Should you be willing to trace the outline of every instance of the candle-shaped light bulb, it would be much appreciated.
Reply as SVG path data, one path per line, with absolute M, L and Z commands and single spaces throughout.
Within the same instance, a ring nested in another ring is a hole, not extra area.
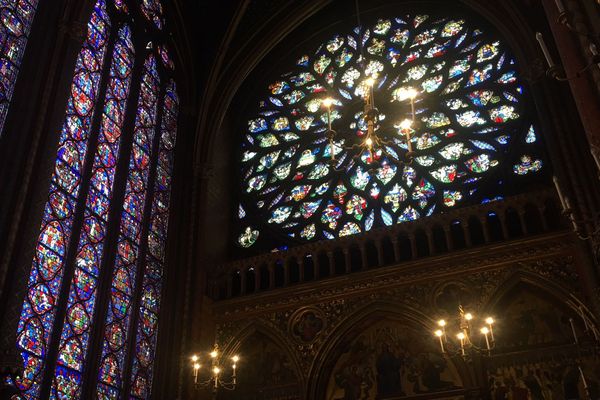
M 201 366 L 200 364 L 196 362 L 193 366 L 194 371 L 193 372 L 194 382 L 195 384 L 199 382 L 198 381 L 199 370 Z
M 473 315 L 470 313 L 466 313 L 465 315 L 465 319 L 468 321 L 472 320 L 473 319 Z
M 555 176 L 553 176 L 553 182 L 554 184 L 562 206 L 563 210 L 567 210 L 568 208 L 568 206 L 565 198 L 559 184 L 558 178 Z
M 588 385 L 585 376 L 581 367 L 582 366 L 578 366 L 578 368 L 580 375 L 582 383 L 583 386 L 585 391 L 588 392 Z M 588 395 L 590 394 L 588 393 L 587 393 Z
M 495 341 L 494 336 L 493 329 L 494 319 L 491 317 L 487 317 L 485 320 L 485 321 L 488 326 L 489 331 L 491 340 L 493 342 Z
M 374 86 L 375 82 L 375 79 L 371 77 L 370 77 L 365 80 L 366 85 L 370 87 Z
M 370 148 L 373 144 L 373 141 L 371 137 L 369 137 L 365 140 L 365 144 Z
M 460 341 L 461 352 L 462 356 L 466 356 L 465 355 L 464 343 L 466 336 L 463 332 L 461 332 L 457 334 L 457 337 Z
M 405 131 L 407 131 L 411 129 L 413 121 L 409 119 L 404 119 L 406 120 L 401 121 L 400 126 L 401 129 Z
M 591 152 L 591 153 L 596 164 L 597 169 L 600 170 L 600 149 L 599 149 L 596 147 L 593 146 L 590 148 Z M 597 64 L 600 68 L 600 63 L 598 64 Z
M 545 43 L 543 36 L 540 32 L 536 32 L 536 38 L 542 51 L 547 62 L 549 67 L 552 68 L 555 66 L 554 62 Z
M 235 363 L 237 363 L 239 360 L 239 356 L 235 355 L 232 357 L 232 361 Z
M 328 129 L 331 134 L 332 129 L 331 110 L 331 106 L 333 103 L 333 99 L 329 97 L 323 100 L 322 103 L 327 109 L 327 119 Z
M 212 371 L 213 371 L 214 377 L 213 379 L 214 383 L 214 387 L 215 389 L 218 388 L 219 384 L 219 375 L 221 371 L 219 367 L 215 366 Z
M 398 90 L 397 96 L 397 100 L 402 101 L 404 101 L 408 99 L 413 99 L 417 96 L 417 92 L 414 88 L 410 87 L 403 87 Z
M 574 338 L 575 344 L 578 344 L 578 339 L 575 328 L 573 319 L 571 318 L 569 318 L 569 322 L 571 327 L 573 336 Z
M 443 331 L 441 330 L 437 330 L 433 333 L 436 334 L 434 335 L 438 337 L 442 353 L 446 352 L 445 351 L 442 338 L 443 336 Z
M 488 337 L 488 335 L 490 331 L 487 327 L 482 327 L 480 331 L 484 336 L 485 337 L 486 347 L 489 352 L 490 348 L 490 343 Z
M 412 152 L 412 146 L 410 134 L 411 134 L 411 129 L 413 122 L 413 121 L 409 119 L 404 119 L 400 124 L 401 131 L 405 134 L 408 150 L 410 152 Z
M 191 358 L 192 362 L 196 363 L 198 361 L 199 357 L 197 355 L 193 355 Z
M 440 327 L 444 327 L 446 325 L 446 321 L 444 319 L 440 319 L 438 322 L 438 324 Z
M 213 358 L 213 359 L 217 357 L 218 356 L 218 352 L 215 350 L 213 350 L 210 354 L 211 358 Z

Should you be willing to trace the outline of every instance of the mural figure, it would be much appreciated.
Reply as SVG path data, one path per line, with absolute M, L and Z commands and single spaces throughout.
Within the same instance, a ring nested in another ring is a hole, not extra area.
M 336 363 L 329 381 L 326 399 L 331 400 L 371 400 L 423 394 L 434 392 L 441 392 L 462 387 L 461 380 L 453 366 L 438 354 L 433 341 L 428 340 L 419 332 L 392 320 L 383 320 L 367 327 L 354 341 L 344 345 L 349 350 L 343 351 Z
M 503 340 L 497 344 L 502 347 L 516 347 L 539 346 L 549 344 L 563 344 L 568 343 L 572 340 L 568 319 L 557 307 L 532 293 L 523 291 L 517 296 L 512 298 L 510 302 L 505 308 L 504 326 L 511 328 L 502 334 Z
M 434 353 L 430 353 L 421 355 L 422 368 L 421 381 L 425 387 L 430 390 L 420 390 L 420 392 L 451 389 L 456 387 L 453 382 L 442 380 L 441 375 L 447 367 L 445 360 L 440 356 Z
M 343 389 L 343 400 L 353 400 L 364 399 L 364 393 L 368 393 L 373 386 L 371 377 L 372 373 L 369 361 L 370 356 L 368 351 L 367 346 L 364 342 L 365 338 L 361 336 L 356 341 L 351 347 L 346 361 L 340 365 L 335 374 L 335 381 L 337 386 Z
M 389 345 L 385 342 L 382 346 L 382 350 L 377 359 L 376 365 L 377 371 L 377 391 L 378 395 L 399 394 L 404 395 L 401 389 L 400 370 L 402 368 L 403 358 L 397 356 L 390 352 Z
M 323 329 L 324 323 L 322 316 L 318 315 L 312 311 L 307 311 L 302 314 L 293 322 L 292 331 L 295 336 L 302 342 L 307 343 L 312 343 Z
M 526 362 L 515 365 L 499 367 L 489 378 L 489 386 L 492 392 L 491 399 L 496 400 L 516 400 L 520 399 L 527 400 L 563 400 L 588 399 L 578 367 L 580 364 L 585 375 L 591 399 L 596 400 L 600 398 L 597 372 L 600 368 L 600 363 L 591 354 L 587 358 L 575 359 L 564 355 L 555 357 L 548 361 L 541 361 L 533 363 Z

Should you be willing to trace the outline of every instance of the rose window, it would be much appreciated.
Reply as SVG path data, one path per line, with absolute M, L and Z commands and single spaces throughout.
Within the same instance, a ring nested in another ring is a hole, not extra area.
M 528 114 L 528 96 L 520 83 L 514 59 L 500 40 L 460 19 L 417 15 L 379 20 L 374 26 L 355 29 L 346 34 L 335 35 L 311 53 L 299 57 L 293 71 L 285 74 L 271 84 L 248 123 L 242 144 L 241 203 L 238 210 L 242 225 L 237 241 L 241 247 L 251 247 L 265 230 L 296 242 L 342 237 L 421 218 L 455 207 L 500 199 L 500 187 L 512 179 L 526 179 L 542 169 L 535 126 Z M 374 106 L 373 127 L 374 141 L 369 140 L 368 101 Z M 409 127 L 402 124 L 407 119 L 415 122 Z M 412 104 L 405 94 L 413 92 Z M 329 119 L 334 135 L 329 132 Z

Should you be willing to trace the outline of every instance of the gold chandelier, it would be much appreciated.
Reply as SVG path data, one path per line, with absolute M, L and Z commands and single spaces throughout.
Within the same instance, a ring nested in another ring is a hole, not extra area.
M 237 383 L 237 365 L 241 358 L 237 355 L 230 357 L 228 364 L 231 370 L 231 374 L 225 377 L 225 372 L 227 367 L 220 357 L 219 346 L 215 344 L 212 351 L 208 354 L 209 358 L 209 368 L 207 368 L 207 376 L 203 377 L 201 373 L 204 371 L 201 358 L 195 354 L 191 356 L 191 365 L 193 372 L 193 383 L 195 389 L 203 388 L 211 389 L 214 397 L 220 388 L 227 390 L 235 390 Z
M 435 330 L 434 334 L 439 340 L 440 348 L 443 354 L 450 355 L 459 354 L 465 359 L 469 359 L 471 351 L 487 355 L 491 355 L 491 351 L 495 348 L 496 343 L 493 330 L 493 326 L 496 321 L 490 316 L 485 318 L 482 325 L 478 330 L 485 340 L 485 347 L 479 347 L 473 343 L 474 335 L 478 329 L 475 326 L 475 317 L 472 313 L 464 311 L 462 305 L 458 306 L 459 313 L 458 318 L 454 321 L 453 328 L 459 328 L 448 336 L 447 331 L 449 325 L 446 320 L 440 319 L 437 323 L 439 329 Z M 457 343 L 449 339 L 456 338 Z
M 364 105 L 362 117 L 367 128 L 364 140 L 352 146 L 344 148 L 348 150 L 359 149 L 360 151 L 352 158 L 354 158 L 366 151 L 371 160 L 373 157 L 373 151 L 380 149 L 385 150 L 384 145 L 389 145 L 393 143 L 377 134 L 379 120 L 384 118 L 375 105 L 374 87 L 377 81 L 376 75 L 366 79 L 364 83 L 367 88 L 364 98 Z M 412 145 L 412 141 L 417 131 L 417 125 L 415 107 L 415 101 L 418 95 L 418 91 L 411 87 L 401 87 L 395 98 L 400 102 L 410 101 L 411 117 L 401 120 L 393 125 L 397 130 L 399 135 L 405 138 L 407 145 L 407 151 L 405 154 L 405 163 L 410 164 L 414 156 Z M 327 111 L 327 128 L 326 135 L 329 140 L 330 156 L 330 162 L 334 168 L 336 163 L 335 152 L 334 148 L 343 146 L 343 144 L 336 144 L 335 139 L 338 133 L 333 129 L 332 112 L 332 106 L 340 103 L 332 97 L 322 99 L 321 104 Z

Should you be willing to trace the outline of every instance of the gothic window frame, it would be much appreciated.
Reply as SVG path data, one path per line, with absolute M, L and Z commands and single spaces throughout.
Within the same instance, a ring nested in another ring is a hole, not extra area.
M 269 111 L 278 107 L 276 103 L 269 104 L 273 97 L 282 102 L 284 110 L 291 111 L 294 107 L 303 108 L 306 104 L 304 99 L 298 100 L 299 106 L 287 105 L 284 100 L 265 89 L 272 83 L 286 80 L 291 88 L 282 94 L 289 94 L 294 90 L 305 87 L 297 87 L 288 79 L 299 74 L 300 70 L 297 60 L 302 60 L 302 55 L 309 54 L 309 66 L 301 71 L 311 72 L 317 79 L 313 83 L 322 84 L 326 92 L 322 97 L 335 97 L 339 100 L 345 101 L 342 95 L 336 91 L 341 87 L 338 76 L 333 86 L 336 90 L 335 94 L 331 95 L 332 86 L 328 87 L 324 82 L 324 77 L 335 62 L 333 57 L 339 54 L 328 54 L 332 60 L 320 76 L 312 67 L 312 62 L 319 56 L 328 52 L 324 49 L 332 38 L 339 34 L 345 39 L 357 25 L 355 19 L 349 17 L 345 22 L 336 24 L 335 29 L 327 28 L 314 35 L 300 44 L 290 46 L 289 43 L 301 38 L 296 35 L 291 35 L 283 40 L 289 44 L 284 50 L 281 46 L 265 58 L 277 58 L 282 61 L 267 66 L 261 64 L 260 75 L 252 84 L 246 84 L 244 91 L 248 93 L 255 92 L 243 105 L 245 111 L 243 117 L 238 119 L 236 132 L 241 148 L 236 156 L 236 165 L 240 167 L 236 175 L 237 186 L 234 207 L 231 211 L 232 218 L 235 229 L 232 239 L 233 246 L 237 248 L 236 253 L 243 256 L 268 251 L 275 249 L 284 250 L 292 246 L 317 240 L 336 239 L 341 235 L 332 235 L 328 238 L 319 233 L 324 227 L 317 225 L 317 234 L 315 238 L 306 240 L 299 237 L 299 229 L 295 230 L 296 237 L 291 238 L 275 224 L 268 224 L 264 222 L 272 217 L 272 213 L 261 210 L 255 205 L 260 196 L 248 195 L 249 187 L 249 180 L 258 175 L 255 171 L 249 171 L 249 166 L 257 167 L 259 159 L 267 155 L 268 151 L 259 152 L 252 160 L 253 164 L 243 161 L 245 151 L 255 152 L 244 136 L 254 134 L 248 130 L 248 124 L 259 117 L 260 106 L 255 105 L 260 102 L 268 104 L 263 110 Z M 521 129 L 508 145 L 509 149 L 503 157 L 504 164 L 494 171 L 495 179 L 487 178 L 484 185 L 476 188 L 480 193 L 484 191 L 491 192 L 493 188 L 499 181 L 503 182 L 496 195 L 482 195 L 476 200 L 463 200 L 461 206 L 478 204 L 490 201 L 499 200 L 504 197 L 527 191 L 531 185 L 538 186 L 547 180 L 551 167 L 545 153 L 541 129 L 531 91 L 528 84 L 523 66 L 516 63 L 514 69 L 518 78 L 518 84 L 523 90 L 519 107 Z M 470 11 L 464 9 L 452 10 L 445 8 L 441 10 L 434 10 L 416 7 L 415 10 L 401 10 L 397 12 L 389 10 L 373 12 L 368 17 L 364 18 L 360 35 L 363 35 L 366 29 L 371 29 L 371 36 L 367 40 L 363 55 L 370 59 L 379 59 L 368 54 L 367 49 L 375 35 L 372 30 L 379 19 L 388 19 L 393 21 L 395 17 L 402 17 L 407 14 L 413 16 L 421 14 L 430 15 L 430 21 L 444 18 L 448 20 L 466 20 L 465 26 L 472 31 L 476 29 L 482 30 L 483 43 L 495 41 L 500 41 L 500 54 L 507 54 L 506 60 L 515 60 L 515 56 L 510 47 L 508 42 L 492 25 Z M 296 172 L 293 165 L 292 171 L 286 180 L 282 182 L 281 189 L 277 189 L 271 195 L 267 194 L 263 200 L 265 204 L 264 210 L 274 211 L 269 204 L 276 201 L 277 195 L 283 194 L 283 198 L 292 196 L 291 189 L 296 186 L 311 184 L 305 178 L 293 183 L 290 178 Z M 528 153 L 534 160 L 542 160 L 543 168 L 535 174 L 527 174 L 517 179 L 513 170 L 521 162 L 520 157 Z M 384 215 L 375 215 L 375 222 L 371 229 L 383 228 L 397 223 L 395 214 L 391 223 L 384 223 Z M 284 129 L 282 133 L 291 132 L 301 137 L 302 132 L 295 131 L 293 125 L 298 119 L 288 118 L 291 129 Z M 435 198 L 438 206 L 442 204 L 441 198 L 444 189 L 436 188 Z M 351 222 L 354 220 L 345 218 L 345 204 L 335 204 L 341 208 L 343 222 Z M 266 117 L 267 123 L 266 132 L 279 134 L 272 129 L 272 122 Z M 533 127 L 535 135 L 533 143 L 527 137 L 529 127 Z M 349 62 L 354 62 L 360 52 L 360 43 L 354 51 L 354 57 Z M 288 147 L 274 146 L 271 151 L 280 150 L 282 155 Z M 302 217 L 294 219 L 291 217 L 284 222 L 298 222 L 302 225 Z M 317 197 L 325 203 L 330 199 L 335 202 L 332 195 L 328 197 Z M 442 89 L 449 83 L 456 80 L 451 80 L 446 77 L 442 85 Z M 300 139 L 301 146 L 299 152 L 309 147 Z M 323 211 L 322 203 L 314 214 L 320 215 Z M 368 218 L 372 208 L 368 208 L 362 219 Z M 348 182 L 346 186 L 350 195 L 352 190 L 356 191 Z M 436 150 L 450 143 L 442 140 L 442 145 L 435 146 Z M 268 191 L 272 185 L 267 184 L 259 190 Z M 426 214 L 427 209 L 418 209 L 423 218 Z M 441 72 L 447 73 L 450 67 L 446 64 Z M 440 183 L 435 181 L 429 174 L 428 180 L 435 182 L 439 188 Z M 331 191 L 336 182 L 331 182 L 327 194 Z M 470 74 L 475 68 L 472 64 L 466 74 Z M 301 212 L 294 207 L 292 213 L 297 215 Z M 326 124 L 324 120 L 320 128 L 326 131 Z M 318 181 L 312 188 L 312 192 L 322 182 Z M 369 193 L 365 192 L 362 197 L 369 200 Z M 293 164 L 298 161 L 297 153 L 292 160 Z M 386 58 L 385 56 L 389 46 L 386 46 L 382 58 Z M 270 169 L 268 179 L 272 177 L 273 169 Z M 282 162 L 275 162 L 273 168 L 277 167 Z M 280 136 L 276 136 L 280 143 L 284 143 Z M 362 233 L 369 230 L 362 225 Z M 321 138 L 326 145 L 326 134 Z M 333 175 L 327 175 L 334 178 L 330 181 L 340 178 Z M 310 198 L 307 196 L 302 200 L 310 202 Z M 340 47 L 349 48 L 347 42 Z M 458 58 L 455 57 L 447 62 L 451 63 Z M 406 194 L 410 199 L 412 190 Z M 304 93 L 306 98 L 310 98 L 310 94 Z M 382 189 L 380 197 L 386 195 Z M 310 171 L 303 171 L 305 177 Z M 300 118 L 307 113 L 299 113 Z M 387 215 L 391 214 L 390 210 L 386 210 Z M 446 211 L 457 207 L 448 207 Z M 356 86 L 346 91 L 353 91 Z M 460 162 L 467 161 L 461 157 Z M 476 84 L 473 90 L 479 89 Z M 378 93 L 374 96 L 377 102 Z M 339 126 L 332 128 L 337 131 Z M 497 55 L 493 61 L 498 61 Z M 387 69 L 381 75 L 388 73 Z M 418 80 L 419 86 L 423 80 Z M 313 166 L 323 160 L 318 160 Z M 422 61 L 425 54 L 421 54 Z M 421 107 L 417 101 L 417 108 Z M 325 114 L 322 110 L 318 114 Z M 319 152 L 324 153 L 322 147 Z M 443 57 L 437 60 L 446 60 Z M 310 138 L 317 139 L 316 135 Z M 426 74 L 424 79 L 430 77 Z M 349 171 L 354 173 L 354 168 Z M 308 220 L 314 222 L 314 218 Z M 344 68 L 341 73 L 348 69 Z M 436 42 L 437 36 L 432 44 Z M 375 180 L 373 175 L 371 181 Z M 472 137 L 468 139 L 478 139 Z
M 177 132 L 178 108 L 175 65 L 169 51 L 172 47 L 163 13 L 145 14 L 136 0 L 97 0 L 86 29 L 86 37 L 98 24 L 99 15 L 106 22 L 100 61 L 84 50 L 98 36 L 90 35 L 79 52 L 67 107 L 85 117 L 84 131 L 76 118 L 66 114 L 59 145 L 72 141 L 74 151 L 59 150 L 57 160 L 62 157 L 64 167 L 53 178 L 38 243 L 45 251 L 37 255 L 40 265 L 32 267 L 17 334 L 19 350 L 24 358 L 24 376 L 12 382 L 20 392 L 17 398 L 34 398 L 38 396 L 69 396 L 119 394 L 138 399 L 148 398 L 151 392 L 161 292 L 160 288 L 165 259 L 174 151 Z M 131 227 L 126 217 L 133 207 L 137 219 L 136 258 L 129 266 L 115 268 L 117 241 L 121 226 Z M 113 342 L 104 343 L 104 337 L 113 338 L 111 329 L 117 322 L 107 316 L 108 309 L 116 310 L 112 295 L 127 275 L 130 292 L 126 303 L 120 302 L 127 316 L 122 341 L 116 350 Z M 63 242 L 60 254 L 42 246 L 46 226 L 53 222 L 70 233 Z M 130 187 L 130 178 L 137 169 L 144 169 L 142 198 L 136 206 L 125 193 Z M 96 347 L 120 353 L 122 357 L 117 373 L 107 374 L 101 363 L 108 354 L 93 352 Z M 153 60 L 156 82 L 155 90 L 143 90 L 144 65 L 147 60 Z M 117 62 L 116 53 L 126 56 L 127 51 L 119 50 L 119 34 L 129 28 L 130 42 L 123 41 L 122 50 L 130 46 L 129 70 Z M 100 243 L 103 247 L 92 264 L 83 255 L 84 248 Z M 150 117 L 137 104 L 151 95 L 155 97 L 154 115 Z M 65 190 L 51 190 L 70 176 L 74 176 L 68 187 L 72 189 L 68 202 Z M 76 364 L 62 354 L 78 355 L 70 349 L 83 345 L 79 360 Z M 46 321 L 43 340 L 36 342 L 35 328 L 41 328 L 43 317 Z M 116 77 L 132 81 L 129 85 L 110 85 Z M 58 270 L 50 270 L 48 254 L 60 265 Z M 75 165 L 64 155 L 80 154 Z M 95 67 L 94 81 L 89 81 L 89 66 Z M 160 4 L 160 0 L 149 0 L 141 5 Z M 85 223 L 102 216 L 104 222 Z M 98 180 L 94 171 L 101 171 L 104 178 Z M 93 93 L 96 97 L 91 102 L 85 93 Z M 105 233 L 100 241 L 93 231 Z M 58 215 L 69 220 L 64 227 Z M 95 266 L 95 274 L 90 274 L 89 265 Z M 137 374 L 132 380 L 131 373 L 135 368 Z M 120 107 L 121 117 L 114 113 Z M 88 308 L 80 306 L 86 302 L 90 303 Z M 147 321 L 152 312 L 152 322 Z

